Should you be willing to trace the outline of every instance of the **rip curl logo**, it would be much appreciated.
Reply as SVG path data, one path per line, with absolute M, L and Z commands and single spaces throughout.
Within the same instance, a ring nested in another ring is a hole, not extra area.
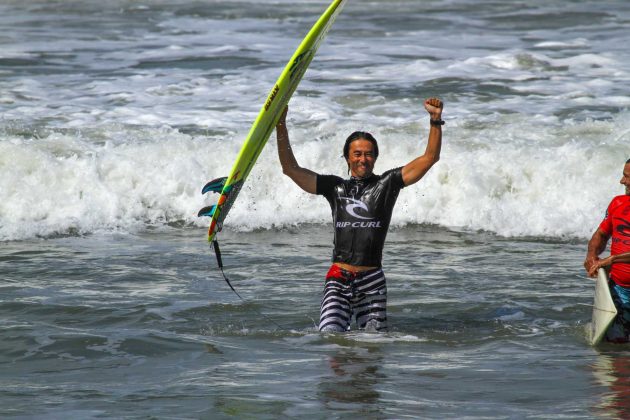
M 371 221 L 373 222 L 337 222 L 336 225 L 337 228 L 346 228 L 350 227 L 355 228 L 380 228 L 381 226 L 380 221 L 375 222 Z
M 616 220 L 622 222 L 616 226 L 616 230 L 620 235 L 630 237 L 630 221 L 620 218 L 616 218 Z
M 344 208 L 346 212 L 354 218 L 366 221 L 361 221 L 351 222 L 347 221 L 343 222 L 336 222 L 336 228 L 381 228 L 381 221 L 367 221 L 368 220 L 372 220 L 375 218 L 360 215 L 356 212 L 364 212 L 369 214 L 369 210 L 366 204 L 359 200 L 347 197 L 341 197 L 341 199 L 345 200 L 349 203 Z
M 358 219 L 367 220 L 371 220 L 375 217 L 367 217 L 356 214 L 356 210 L 361 209 L 367 213 L 369 210 L 366 204 L 359 200 L 351 198 L 345 197 L 340 197 L 344 200 L 348 201 L 349 203 L 345 208 L 346 212 L 352 216 Z

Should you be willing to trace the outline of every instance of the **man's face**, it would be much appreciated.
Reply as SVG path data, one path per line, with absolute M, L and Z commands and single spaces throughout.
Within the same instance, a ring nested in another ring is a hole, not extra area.
M 626 195 L 630 195 L 630 163 L 626 163 L 624 167 L 623 174 L 622 179 L 621 177 L 620 183 L 625 186 L 625 193 Z
M 347 160 L 352 176 L 360 178 L 365 178 L 370 176 L 373 170 L 376 158 L 374 155 L 373 145 L 370 141 L 363 139 L 359 139 L 350 143 L 348 159 Z

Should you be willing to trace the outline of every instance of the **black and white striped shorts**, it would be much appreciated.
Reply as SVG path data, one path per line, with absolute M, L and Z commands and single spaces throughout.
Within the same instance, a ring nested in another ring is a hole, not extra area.
M 350 330 L 351 320 L 354 315 L 358 329 L 364 329 L 380 331 L 387 329 L 386 303 L 387 293 L 385 276 L 381 268 L 363 272 L 353 272 L 344 270 L 333 264 L 326 277 L 320 315 L 319 330 L 323 332 L 341 332 Z

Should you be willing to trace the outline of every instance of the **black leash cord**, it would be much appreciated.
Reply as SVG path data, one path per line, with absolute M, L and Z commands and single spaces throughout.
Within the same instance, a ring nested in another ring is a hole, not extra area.
M 218 242 L 216 239 L 212 241 L 213 245 L 219 269 L 220 269 L 224 279 L 232 291 L 244 302 L 246 302 L 234 288 L 227 277 L 224 272 L 221 254 Z

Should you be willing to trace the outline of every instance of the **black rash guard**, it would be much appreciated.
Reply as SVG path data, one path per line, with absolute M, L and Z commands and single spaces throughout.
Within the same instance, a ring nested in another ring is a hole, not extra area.
M 372 175 L 367 179 L 352 178 L 345 180 L 339 177 L 330 175 L 317 175 L 317 194 L 325 196 L 331 206 L 335 231 L 334 238 L 333 262 L 339 262 L 353 265 L 381 267 L 382 252 L 394 205 L 400 191 L 404 186 L 401 167 L 387 171 L 382 175 Z

